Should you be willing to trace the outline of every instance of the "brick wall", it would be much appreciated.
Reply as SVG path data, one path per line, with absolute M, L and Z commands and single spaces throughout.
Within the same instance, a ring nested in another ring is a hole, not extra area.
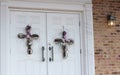
M 120 0 L 93 0 L 93 7 L 94 23 L 94 31 L 95 47 L 95 60 L 96 68 L 95 66 L 96 71 L 96 75 L 120 75 Z M 111 27 L 107 26 L 107 20 L 106 16 L 109 12 L 113 12 L 113 15 L 117 16 L 116 17 L 116 26 Z

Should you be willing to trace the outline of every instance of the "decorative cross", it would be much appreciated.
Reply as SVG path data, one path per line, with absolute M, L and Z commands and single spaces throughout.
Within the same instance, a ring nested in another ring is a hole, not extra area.
M 27 25 L 25 29 L 26 30 L 26 34 L 20 33 L 18 34 L 18 38 L 23 39 L 27 38 L 25 39 L 27 39 L 26 43 L 27 47 L 27 52 L 28 54 L 32 54 L 33 52 L 33 50 L 31 48 L 33 39 L 35 39 L 35 40 L 39 38 L 39 35 L 35 34 L 30 35 L 32 34 L 30 33 L 31 29 L 31 26 Z
M 68 49 L 67 46 L 70 45 L 71 45 L 75 42 L 71 39 L 67 39 L 66 37 L 66 33 L 67 35 L 66 31 L 63 31 L 62 34 L 62 38 L 58 38 L 53 41 L 61 45 L 62 46 L 63 54 L 63 58 L 66 58 L 67 57 L 67 53 Z

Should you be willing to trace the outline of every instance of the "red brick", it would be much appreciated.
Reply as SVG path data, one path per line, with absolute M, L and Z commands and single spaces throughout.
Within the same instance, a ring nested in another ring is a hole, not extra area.
M 96 69 L 95 67 L 96 73 L 96 75 L 120 75 L 120 0 L 93 0 L 93 11 L 94 27 L 94 32 L 95 48 L 95 63 Z M 113 14 L 116 18 L 116 25 L 112 27 L 109 27 L 107 24 L 107 17 L 106 17 L 108 13 L 111 13 L 109 12 L 113 12 Z

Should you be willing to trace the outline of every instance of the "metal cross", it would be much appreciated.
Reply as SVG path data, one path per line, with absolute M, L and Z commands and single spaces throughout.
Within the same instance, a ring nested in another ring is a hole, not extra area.
M 67 35 L 66 31 L 63 31 L 62 34 L 62 38 L 58 38 L 53 41 L 56 42 L 56 43 L 61 45 L 62 46 L 63 54 L 63 58 L 66 58 L 67 56 L 67 52 L 68 50 L 67 45 L 71 45 L 75 42 L 71 39 L 67 39 L 66 37 L 66 33 Z
M 36 34 L 32 34 L 32 36 L 30 32 L 31 30 L 31 26 L 27 25 L 25 29 L 26 30 L 26 34 L 20 33 L 18 34 L 18 38 L 23 39 L 27 38 L 25 39 L 27 39 L 26 43 L 27 47 L 27 52 L 28 54 L 32 54 L 33 52 L 33 50 L 31 48 L 33 39 L 38 39 L 39 37 L 40 36 Z

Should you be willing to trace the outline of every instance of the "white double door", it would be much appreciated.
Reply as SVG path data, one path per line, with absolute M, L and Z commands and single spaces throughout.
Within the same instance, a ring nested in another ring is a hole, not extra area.
M 51 13 L 47 13 L 29 12 L 25 12 L 11 11 L 10 14 L 10 54 L 8 55 L 9 65 L 8 75 L 81 75 L 81 70 L 80 43 L 79 24 L 79 18 L 80 18 L 79 14 L 75 14 Z M 16 36 L 20 33 L 26 34 L 25 28 L 28 24 L 29 25 L 32 27 L 31 30 L 31 34 L 37 34 L 39 35 L 39 39 L 35 40 L 33 40 L 33 44 L 31 47 L 33 51 L 33 52 L 31 55 L 27 54 L 27 52 L 26 39 L 20 39 Z M 74 44 L 68 46 L 68 50 L 67 54 L 68 54 L 67 58 L 64 59 L 62 54 L 63 54 L 61 45 L 55 43 L 54 40 L 57 38 L 62 38 L 63 27 L 66 32 L 67 32 L 67 36 L 66 37 L 71 39 L 74 40 Z M 53 47 L 53 54 L 49 48 L 49 47 Z M 55 59 L 53 61 L 49 61 L 50 57 L 51 58 Z M 43 53 L 42 47 L 45 47 L 44 51 Z M 45 61 L 42 61 L 43 57 L 45 58 Z

